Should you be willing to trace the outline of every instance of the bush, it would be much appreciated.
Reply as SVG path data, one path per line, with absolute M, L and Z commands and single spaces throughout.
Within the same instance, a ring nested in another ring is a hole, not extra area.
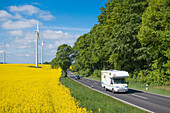
M 65 73 L 62 69 L 62 77 L 66 77 L 67 75 L 67 70 Z
M 84 72 L 84 70 L 80 70 L 78 73 L 83 76 L 89 76 L 91 71 L 90 69 L 86 69 Z
M 79 75 L 84 76 L 85 76 L 85 71 L 83 70 L 79 70 L 78 73 Z
M 101 77 L 101 70 L 95 70 L 92 75 L 94 77 Z

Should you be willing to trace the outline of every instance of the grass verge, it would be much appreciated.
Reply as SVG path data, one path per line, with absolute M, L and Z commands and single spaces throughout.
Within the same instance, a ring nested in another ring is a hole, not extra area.
M 94 113 L 127 113 L 144 113 L 145 111 L 139 109 L 129 105 L 125 104 L 110 97 L 95 91 L 80 84 L 72 80 L 67 77 L 61 77 L 60 80 L 61 83 L 70 89 L 73 97 L 76 98 L 77 101 L 80 101 L 80 107 L 84 107 L 87 108 L 88 111 L 92 110 Z M 99 112 L 99 109 L 101 109 L 101 111 Z
M 128 86 L 130 88 L 141 90 L 147 92 L 158 94 L 168 96 L 170 96 L 170 86 L 156 86 L 150 85 L 148 86 L 148 90 L 146 90 L 146 85 L 141 83 L 136 82 L 132 80 L 130 80 Z

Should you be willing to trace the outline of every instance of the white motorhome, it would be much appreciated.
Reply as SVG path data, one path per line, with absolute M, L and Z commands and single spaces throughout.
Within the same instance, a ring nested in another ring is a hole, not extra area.
M 124 71 L 112 70 L 105 70 L 101 71 L 101 83 L 102 87 L 106 89 L 106 90 L 110 90 L 114 93 L 115 92 L 128 92 L 128 86 L 125 80 L 126 77 L 130 77 L 129 76 L 128 72 Z

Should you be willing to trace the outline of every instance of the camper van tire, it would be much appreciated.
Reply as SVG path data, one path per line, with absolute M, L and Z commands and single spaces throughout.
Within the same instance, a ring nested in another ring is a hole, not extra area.
M 113 95 L 115 92 L 113 88 L 112 91 Z

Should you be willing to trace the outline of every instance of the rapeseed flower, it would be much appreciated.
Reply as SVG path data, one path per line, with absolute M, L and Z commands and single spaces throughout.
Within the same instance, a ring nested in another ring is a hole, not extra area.
M 70 90 L 60 83 L 59 79 L 61 76 L 61 68 L 56 69 L 52 69 L 51 70 L 50 65 L 38 65 L 42 68 L 34 68 L 34 65 L 26 64 L 0 64 L 0 113 L 8 112 L 13 113 L 30 113 L 30 112 L 34 113 L 38 113 L 42 112 L 51 113 L 84 113 L 89 112 L 84 108 L 79 107 L 80 102 L 79 104 L 71 95 L 71 94 Z

